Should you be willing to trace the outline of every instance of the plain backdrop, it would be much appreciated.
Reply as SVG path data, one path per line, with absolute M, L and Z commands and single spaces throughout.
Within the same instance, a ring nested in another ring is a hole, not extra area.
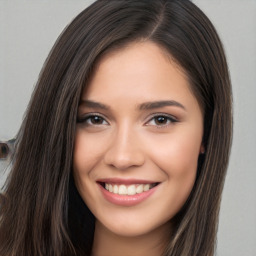
M 216 27 L 223 42 L 228 59 L 233 86 L 234 108 L 234 135 L 232 151 L 223 197 L 220 215 L 217 252 L 217 256 L 256 256 L 256 135 L 256 83 L 256 0 L 193 0 L 206 13 Z M 93 1 L 87 0 L 0 0 L 0 140 L 13 138 L 17 132 L 22 121 L 23 115 L 30 98 L 31 93 L 45 59 L 57 37 L 67 24 L 81 11 Z M 6 165 L 5 161 L 0 161 L 0 186 L 4 181 L 6 174 L 3 170 Z

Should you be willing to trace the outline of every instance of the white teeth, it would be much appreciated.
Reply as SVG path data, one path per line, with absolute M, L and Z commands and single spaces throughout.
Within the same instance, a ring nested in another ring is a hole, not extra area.
M 135 185 L 130 185 L 127 190 L 129 196 L 130 195 L 135 195 L 136 193 L 136 189 Z
M 118 190 L 119 190 L 117 185 L 114 185 L 113 192 L 116 194 L 118 194 Z
M 150 189 L 150 185 L 148 184 L 144 185 L 144 186 L 143 190 L 146 191 L 148 191 Z
M 121 185 L 120 184 L 119 189 L 118 193 L 119 191 L 119 195 L 127 195 L 127 189 L 125 185 Z
M 142 193 L 143 191 L 143 185 L 142 184 L 140 185 L 136 188 L 136 193 Z
M 108 183 L 105 183 L 105 189 L 112 193 L 118 194 L 121 195 L 133 195 L 142 193 L 147 191 L 154 186 L 152 185 L 154 184 L 133 184 L 128 186 L 121 184 L 123 185 L 116 185 L 118 184 L 113 185 Z

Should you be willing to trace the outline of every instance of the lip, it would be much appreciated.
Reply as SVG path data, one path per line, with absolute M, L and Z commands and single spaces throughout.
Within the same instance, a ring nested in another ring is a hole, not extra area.
M 148 184 L 157 183 L 159 182 L 146 181 L 148 180 L 130 179 L 129 180 L 123 179 L 116 178 L 112 179 L 102 179 L 97 181 L 97 183 L 99 187 L 104 198 L 109 202 L 116 205 L 125 206 L 134 206 L 144 201 L 148 198 L 158 189 L 158 185 L 154 187 L 149 190 L 139 194 L 131 195 L 121 195 L 112 193 L 105 189 L 102 185 L 102 183 L 121 184 L 127 185 L 134 184 Z
M 159 182 L 150 180 L 138 179 L 129 179 L 113 178 L 106 178 L 104 179 L 100 179 L 96 181 L 99 183 L 105 183 L 118 184 L 122 185 L 121 184 L 127 185 L 136 184 L 146 184 L 161 183 Z

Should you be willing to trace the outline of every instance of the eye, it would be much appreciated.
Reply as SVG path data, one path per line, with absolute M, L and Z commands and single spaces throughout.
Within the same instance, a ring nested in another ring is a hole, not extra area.
M 166 126 L 170 125 L 172 123 L 179 122 L 174 117 L 169 115 L 159 114 L 160 115 L 156 115 L 151 118 L 146 124 L 146 125 L 151 126 L 163 127 Z
M 89 114 L 82 117 L 79 117 L 77 120 L 78 123 L 83 123 L 88 126 L 95 126 L 104 125 L 108 125 L 108 123 L 102 116 L 94 114 Z

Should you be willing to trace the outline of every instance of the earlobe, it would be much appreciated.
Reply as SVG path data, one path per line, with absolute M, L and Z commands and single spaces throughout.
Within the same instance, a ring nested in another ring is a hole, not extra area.
M 205 154 L 205 148 L 203 144 L 201 144 L 200 150 L 200 154 Z

